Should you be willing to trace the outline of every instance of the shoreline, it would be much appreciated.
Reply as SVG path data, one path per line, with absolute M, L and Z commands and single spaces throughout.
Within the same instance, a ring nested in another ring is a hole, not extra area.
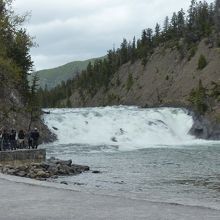
M 83 192 L 76 189 L 72 186 L 64 185 L 52 182 L 39 181 L 31 179 L 0 174 L 0 183 L 1 189 L 0 194 L 1 198 L 0 203 L 0 214 L 5 217 L 1 220 L 8 219 L 6 220 L 15 219 L 64 219 L 191 219 L 195 220 L 200 219 L 207 219 L 211 218 L 215 220 L 220 219 L 220 210 L 206 207 L 184 205 L 173 203 L 168 203 L 156 202 L 110 195 L 101 195 L 97 193 Z M 9 196 L 13 190 L 13 197 Z

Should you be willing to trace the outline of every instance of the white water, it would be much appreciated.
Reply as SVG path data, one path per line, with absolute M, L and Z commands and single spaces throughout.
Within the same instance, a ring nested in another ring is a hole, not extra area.
M 120 107 L 87 108 L 75 109 L 48 109 L 51 114 L 44 116 L 45 124 L 57 135 L 58 139 L 57 144 L 79 144 L 97 146 L 107 145 L 110 146 L 118 146 L 120 150 L 131 150 L 150 147 L 173 146 L 180 146 L 191 144 L 200 144 L 204 141 L 197 140 L 188 133 L 193 124 L 193 120 L 186 110 L 174 108 L 143 109 L 136 107 L 118 106 Z
M 94 192 L 104 192 L 104 194 L 110 194 L 154 201 L 210 207 L 220 210 L 220 191 L 219 187 L 220 181 L 220 165 L 219 161 L 220 155 L 220 146 L 219 142 L 199 140 L 189 134 L 189 132 L 193 124 L 193 120 L 186 110 L 182 109 L 172 108 L 144 109 L 136 107 L 118 106 L 120 107 L 87 108 L 69 109 L 46 109 L 51 113 L 44 115 L 45 122 L 52 131 L 57 134 L 58 140 L 54 143 L 46 145 L 47 153 L 48 157 L 54 156 L 63 159 L 71 159 L 77 164 L 82 164 L 89 165 L 92 170 L 100 170 L 101 174 L 96 175 L 91 172 L 76 176 L 70 177 L 62 177 L 69 184 L 82 190 Z

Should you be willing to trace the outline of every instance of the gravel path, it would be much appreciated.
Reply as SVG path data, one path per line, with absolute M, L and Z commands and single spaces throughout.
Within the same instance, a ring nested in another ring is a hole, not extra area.
M 171 204 L 153 203 L 141 200 L 136 200 L 113 196 L 98 195 L 70 190 L 67 186 L 62 186 L 58 184 L 54 184 L 9 176 L 0 175 L 0 219 L 3 220 L 52 220 L 84 220 L 115 219 L 131 220 L 129 219 L 160 220 L 160 219 L 167 220 L 220 220 L 220 211 L 199 207 L 194 207 Z

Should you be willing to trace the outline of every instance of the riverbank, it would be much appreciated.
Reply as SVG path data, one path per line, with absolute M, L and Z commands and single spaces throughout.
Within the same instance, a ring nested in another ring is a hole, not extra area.
M 152 220 L 156 219 L 183 220 L 205 220 L 209 219 L 216 220 L 220 219 L 220 211 L 215 210 L 202 207 L 195 207 L 178 205 L 174 204 L 156 203 L 146 201 L 103 195 L 98 195 L 71 190 L 66 186 L 58 184 L 50 183 L 0 174 L 0 198 L 0 212 L 1 220 L 26 220 L 39 219 L 56 220 L 65 219 L 69 220 L 74 219 L 78 220 L 83 219 L 95 220 L 102 219 L 133 219 L 147 219 Z
M 1 152 L 0 157 L 0 172 L 4 174 L 13 175 L 22 177 L 26 177 L 39 180 L 45 180 L 49 178 L 58 178 L 58 176 L 64 176 L 77 175 L 83 172 L 88 171 L 91 169 L 87 166 L 72 164 L 72 160 L 60 160 L 56 158 L 50 158 L 45 161 L 46 154 L 46 150 L 23 150 L 21 151 Z M 17 161 L 9 160 L 14 158 L 17 157 Z M 41 161 L 36 160 L 41 157 Z M 35 158 L 32 163 L 31 157 L 33 160 L 34 156 Z M 4 158 L 7 161 L 3 161 Z

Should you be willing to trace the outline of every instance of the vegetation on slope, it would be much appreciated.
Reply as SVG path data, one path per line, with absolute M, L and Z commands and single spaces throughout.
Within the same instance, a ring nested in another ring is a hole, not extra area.
M 0 125 L 8 124 L 7 123 L 11 113 L 15 114 L 21 112 L 19 111 L 33 113 L 36 109 L 36 101 L 32 101 L 36 96 L 32 95 L 37 92 L 35 90 L 35 85 L 29 86 L 27 77 L 32 69 L 33 63 L 31 59 L 30 52 L 30 48 L 34 45 L 32 39 L 28 34 L 23 26 L 22 26 L 27 16 L 19 16 L 15 14 L 11 6 L 12 2 L 11 0 L 0 0 Z
M 83 70 L 85 70 L 87 66 L 90 62 L 93 63 L 97 59 L 104 59 L 101 57 L 99 58 L 86 60 L 84 61 L 76 61 L 68 63 L 62 66 L 57 67 L 57 68 L 41 70 L 36 72 L 39 77 L 39 86 L 44 89 L 48 89 L 49 90 L 60 84 L 60 82 L 64 81 L 65 83 L 68 79 L 72 79 L 73 78 Z
M 199 2 L 192 0 L 187 13 L 182 10 L 172 14 L 171 20 L 166 16 L 162 29 L 159 24 L 156 23 L 155 30 L 148 28 L 142 31 L 141 38 L 136 40 L 134 36 L 133 41 L 123 40 L 119 49 L 114 48 L 108 51 L 107 57 L 103 60 L 97 60 L 93 63 L 95 64 L 89 63 L 86 70 L 82 72 L 79 76 L 62 84 L 50 91 L 40 91 L 41 101 L 43 107 L 59 107 L 62 99 L 67 99 L 66 103 L 62 103 L 62 106 L 71 106 L 70 96 L 74 91 L 78 92 L 82 101 L 88 96 L 93 97 L 102 89 L 106 93 L 111 87 L 111 81 L 121 66 L 129 62 L 134 64 L 137 60 L 141 60 L 143 68 L 148 65 L 148 62 L 151 56 L 157 48 L 163 46 L 164 48 L 177 49 L 182 59 L 188 56 L 186 60 L 190 61 L 196 53 L 197 47 L 201 40 L 205 38 L 210 47 L 219 46 L 220 42 L 220 0 L 216 0 L 215 3 Z M 205 57 L 202 55 L 198 61 L 198 69 L 202 70 L 207 64 Z M 191 103 L 195 108 L 205 110 L 200 102 L 193 99 Z M 129 91 L 133 84 L 133 79 L 131 74 L 127 81 L 127 91 Z M 198 93 L 192 91 L 192 96 Z M 170 79 L 167 75 L 167 81 Z M 118 84 L 120 84 L 120 80 L 118 80 Z M 205 99 L 201 99 L 202 102 Z

